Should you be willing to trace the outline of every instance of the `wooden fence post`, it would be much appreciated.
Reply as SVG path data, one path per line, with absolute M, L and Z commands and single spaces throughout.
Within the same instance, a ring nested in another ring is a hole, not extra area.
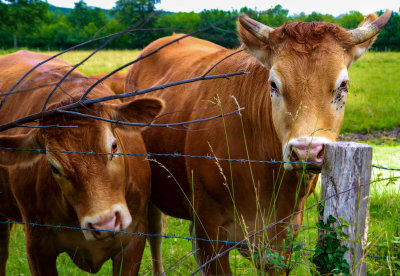
M 350 265 L 350 273 L 353 275 L 366 275 L 366 264 L 362 261 L 365 257 L 365 252 L 362 248 L 366 245 L 368 225 L 368 205 L 371 175 L 372 155 L 372 147 L 364 144 L 349 142 L 340 142 L 325 145 L 325 154 L 321 180 L 321 200 L 327 199 L 325 202 L 323 217 L 324 222 L 327 223 L 327 218 L 331 215 L 338 219 L 334 226 L 341 224 L 340 216 L 349 223 L 349 227 L 343 227 L 343 231 L 350 236 L 347 241 L 342 243 L 349 248 L 344 257 Z

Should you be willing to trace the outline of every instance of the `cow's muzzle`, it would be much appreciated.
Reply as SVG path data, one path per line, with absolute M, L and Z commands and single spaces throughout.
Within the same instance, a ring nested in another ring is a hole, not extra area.
M 82 231 L 87 240 L 104 240 L 110 237 L 115 236 L 118 232 L 123 230 L 127 228 L 131 223 L 132 219 L 130 213 L 125 205 L 116 204 L 112 206 L 112 208 L 102 213 L 91 216 L 84 217 L 82 224 L 82 228 L 86 229 Z
M 292 169 L 300 171 L 304 170 L 308 172 L 319 173 L 321 172 L 323 159 L 324 159 L 325 148 L 325 144 L 332 141 L 323 138 L 303 137 L 301 138 L 293 139 L 288 142 L 286 146 L 285 161 L 290 162 L 284 165 L 288 169 Z

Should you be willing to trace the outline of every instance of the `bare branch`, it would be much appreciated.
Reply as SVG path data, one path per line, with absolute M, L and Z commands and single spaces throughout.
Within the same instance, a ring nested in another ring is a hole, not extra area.
M 230 57 L 234 55 L 243 51 L 243 49 L 236 51 L 233 53 L 225 57 L 212 66 L 209 70 L 204 73 L 203 76 L 205 76 L 213 69 L 219 64 Z
M 57 114 L 61 110 L 69 110 L 86 105 L 101 102 L 124 98 L 139 95 L 174 86 L 198 81 L 203 80 L 208 80 L 213 79 L 224 78 L 228 79 L 232 76 L 236 76 L 250 73 L 248 72 L 234 72 L 236 73 L 223 74 L 221 75 L 203 76 L 195 78 L 183 80 L 162 85 L 138 91 L 131 92 L 117 95 L 112 95 L 104 97 L 89 100 L 85 100 L 83 103 L 79 101 L 56 109 L 44 111 L 27 116 L 13 121 L 5 124 L 0 125 L 0 131 L 3 131 L 26 123 L 31 122 L 37 119 Z
M 220 21 L 214 24 L 204 28 L 197 30 L 173 40 L 161 46 L 153 51 L 134 60 L 116 69 L 108 74 L 102 78 L 101 78 L 90 87 L 87 90 L 83 95 L 79 101 L 82 102 L 86 97 L 92 90 L 94 87 L 110 76 L 123 69 L 139 61 L 148 57 L 164 48 L 185 38 L 201 32 L 207 31 L 207 30 L 224 23 L 227 21 L 237 18 L 236 15 L 235 17 L 231 17 Z M 1 109 L 1 104 L 0 107 Z
M 46 110 L 47 105 L 51 97 L 55 92 L 57 89 L 61 84 L 75 69 L 81 65 L 99 51 L 105 47 L 111 42 L 118 37 L 113 37 L 109 39 L 94 51 L 84 59 L 80 62 L 74 65 L 61 79 L 55 86 L 51 92 L 49 94 L 46 99 L 42 108 L 42 111 Z
M 116 33 L 101 37 L 90 40 L 74 46 L 54 55 L 47 59 L 40 62 L 34 66 L 19 79 L 10 89 L 4 96 L 4 97 L 0 103 L 0 110 L 10 94 L 15 90 L 17 86 L 21 84 L 24 79 L 37 68 L 49 61 L 65 53 L 70 51 L 81 47 L 94 42 L 105 39 L 115 37 L 117 37 L 123 34 L 128 33 L 139 31 L 153 31 L 164 30 L 168 30 L 170 29 L 160 28 L 145 28 L 141 29 L 129 29 Z
M 60 128 L 76 128 L 79 126 L 66 126 L 54 125 L 38 126 L 22 125 L 18 125 L 16 127 L 34 128 L 55 128 L 53 127 Z
M 100 117 L 81 113 L 72 111 L 60 110 L 58 110 L 58 113 L 62 113 L 67 114 L 98 120 L 124 125 L 134 126 L 145 127 L 147 126 L 152 127 L 166 127 L 181 126 L 193 123 L 195 123 L 207 121 L 235 114 L 239 114 L 239 110 L 234 111 L 229 113 L 219 115 L 207 118 L 194 120 L 190 121 L 175 123 L 164 124 L 142 123 L 133 123 L 122 121 L 107 119 Z

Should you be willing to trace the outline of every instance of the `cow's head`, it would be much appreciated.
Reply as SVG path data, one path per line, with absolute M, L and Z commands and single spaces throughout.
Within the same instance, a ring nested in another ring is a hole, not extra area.
M 32 166 L 44 156 L 35 149 L 45 149 L 46 167 L 43 171 L 55 180 L 54 184 L 58 185 L 61 190 L 63 198 L 61 202 L 65 202 L 74 209 L 82 228 L 93 229 L 83 231 L 87 240 L 97 240 L 109 237 L 112 233 L 105 231 L 94 231 L 100 229 L 116 231 L 124 230 L 133 222 L 125 198 L 125 190 L 127 182 L 141 181 L 147 178 L 136 179 L 134 175 L 128 177 L 125 173 L 129 170 L 137 175 L 145 173 L 140 170 L 146 167 L 139 168 L 127 168 L 125 157 L 116 155 L 115 153 L 124 153 L 127 147 L 131 150 L 136 148 L 140 153 L 145 153 L 144 143 L 139 132 L 140 128 L 80 117 L 73 115 L 61 114 L 53 117 L 42 118 L 40 126 L 58 125 L 63 126 L 69 126 L 69 128 L 61 128 L 53 127 L 36 129 L 26 134 L 9 136 L 0 135 L 0 146 L 6 147 L 32 150 L 30 151 L 0 151 L 0 165 L 7 166 Z M 79 112 L 120 121 L 139 123 L 148 123 L 163 109 L 163 102 L 155 98 L 142 98 L 131 102 L 114 104 L 107 103 L 97 104 L 79 108 Z M 50 110 L 69 103 L 63 102 L 48 106 Z M 96 155 L 86 154 L 91 152 L 98 153 L 111 153 L 115 154 Z M 76 153 L 64 153 L 59 151 L 78 152 Z M 143 190 L 143 187 L 136 187 L 137 190 Z
M 379 32 L 390 18 L 391 11 L 387 11 L 378 18 L 374 15 L 367 16 L 357 29 L 347 30 L 333 24 L 321 22 L 305 23 L 300 22 L 289 24 L 276 28 L 271 28 L 244 15 L 239 18 L 239 35 L 247 52 L 257 58 L 269 70 L 269 91 L 271 100 L 273 125 L 282 144 L 284 161 L 298 161 L 319 162 L 323 160 L 325 143 L 335 141 L 338 136 L 343 120 L 345 102 L 349 86 L 348 68 L 357 59 L 371 46 Z M 303 167 L 301 163 L 290 164 L 286 162 L 285 167 L 289 169 L 299 169 Z M 310 170 L 320 171 L 321 165 L 316 164 L 308 166 Z

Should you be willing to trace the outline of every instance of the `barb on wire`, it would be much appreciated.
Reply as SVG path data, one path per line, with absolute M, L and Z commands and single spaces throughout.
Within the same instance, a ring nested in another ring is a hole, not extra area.
M 158 90 L 167 88 L 172 86 L 185 84 L 202 80 L 209 80 L 213 79 L 224 78 L 228 79 L 233 76 L 243 75 L 249 72 L 237 72 L 225 74 L 200 77 L 178 81 L 142 90 L 121 94 L 112 95 L 99 98 L 92 99 L 81 102 L 80 101 L 67 105 L 61 107 L 56 109 L 44 111 L 27 116 L 13 121 L 5 124 L 0 125 L 0 132 L 26 123 L 31 122 L 37 119 L 57 114 L 61 110 L 68 110 L 90 104 L 107 101 L 124 98 L 147 93 Z

